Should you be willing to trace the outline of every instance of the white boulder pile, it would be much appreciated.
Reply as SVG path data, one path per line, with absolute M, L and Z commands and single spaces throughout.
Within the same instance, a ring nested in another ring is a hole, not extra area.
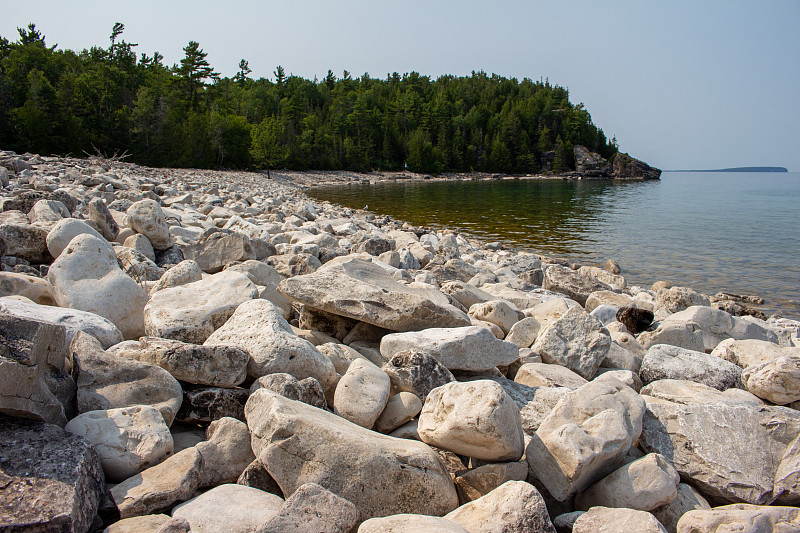
M 608 270 L 485 245 L 449 231 L 435 231 L 308 198 L 289 180 L 270 180 L 258 173 L 155 169 L 117 162 L 0 153 L 0 167 L 9 178 L 0 191 L 0 531 L 273 532 L 646 532 L 799 531 L 800 521 L 800 321 L 731 315 L 694 290 L 659 282 L 650 289 L 629 285 L 612 261 Z

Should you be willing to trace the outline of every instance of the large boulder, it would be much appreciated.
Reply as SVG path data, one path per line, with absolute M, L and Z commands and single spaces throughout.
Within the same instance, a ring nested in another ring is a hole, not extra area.
M 456 327 L 469 325 L 470 321 L 466 314 L 452 306 L 443 294 L 433 289 L 405 285 L 398 282 L 382 267 L 362 259 L 347 258 L 341 261 L 333 260 L 312 274 L 297 276 L 282 281 L 278 287 L 279 292 L 289 298 L 334 314 L 352 318 L 394 331 L 411 331 L 434 327 Z
M 585 177 L 609 177 L 611 173 L 611 163 L 599 154 L 591 151 L 584 146 L 580 145 L 575 145 L 573 149 L 576 167 L 576 172 Z
M 669 379 L 662 379 L 651 382 L 640 390 L 641 395 L 651 396 L 672 402 L 688 405 L 693 404 L 712 404 L 747 405 L 754 407 L 761 407 L 765 403 L 754 395 L 741 389 L 727 389 L 722 391 L 696 381 Z
M 418 433 L 423 442 L 452 452 L 485 461 L 518 461 L 523 454 L 524 442 L 519 409 L 508 394 L 494 381 L 478 380 L 464 383 L 453 382 L 434 389 L 426 398 L 418 423 Z
M 109 241 L 113 241 L 119 232 L 119 227 L 111 212 L 105 203 L 101 198 L 95 198 L 88 202 L 88 212 L 89 220 L 95 223 L 100 230 L 104 238 Z
M 105 482 L 100 461 L 90 444 L 80 437 L 51 424 L 0 417 L 0 516 L 0 530 L 12 532 L 31 531 L 53 532 L 67 531 L 84 532 L 89 531 L 102 501 L 105 490 Z
M 166 220 L 166 216 L 158 203 L 151 199 L 145 199 L 134 203 L 128 208 L 126 218 L 127 226 L 137 232 L 145 235 L 150 241 L 155 250 L 166 250 L 172 246 L 172 240 Z
M 53 294 L 52 287 L 48 281 L 36 276 L 13 272 L 6 272 L 2 271 L 0 274 L 0 297 L 11 296 L 22 296 L 38 304 L 51 306 L 55 305 L 55 298 Z
M 74 414 L 75 382 L 70 375 L 71 363 L 65 340 L 65 327 L 30 319 L 22 319 L 0 314 L 0 413 L 12 416 L 35 419 L 63 426 L 67 421 L 67 414 Z
M 779 405 L 784 405 L 800 400 L 800 349 L 795 349 L 793 353 L 788 353 L 766 363 L 746 368 L 742 375 L 742 379 L 748 391 L 759 397 Z
M 800 430 L 800 413 L 791 409 L 776 407 L 720 404 L 700 404 L 682 405 L 644 395 L 647 405 L 640 444 L 644 450 L 662 454 L 672 463 L 682 477 L 696 487 L 707 497 L 718 500 L 768 505 L 780 497 L 783 501 L 800 502 L 800 483 L 797 465 L 800 448 L 798 437 Z
M 652 514 L 644 511 L 624 508 L 613 508 L 596 506 L 580 516 L 575 522 L 572 529 L 572 533 L 617 533 L 621 532 L 632 533 L 667 533 L 667 531 Z
M 35 263 L 49 262 L 51 256 L 48 250 L 47 241 L 48 229 L 28 224 L 26 219 L 25 223 L 0 223 L 0 240 L 4 241 L 6 246 L 5 255 L 17 257 Z
M 434 388 L 456 380 L 453 374 L 433 356 L 424 352 L 413 350 L 404 350 L 395 354 L 382 367 L 383 371 L 390 377 L 393 393 L 398 393 L 404 391 L 414 393 L 422 402 Z
M 610 286 L 593 277 L 579 273 L 566 267 L 555 265 L 551 265 L 545 271 L 543 285 L 544 289 L 549 290 L 563 294 L 576 301 L 582 306 L 586 305 L 586 301 L 590 294 L 596 291 L 611 290 Z
M 555 533 L 543 498 L 533 485 L 522 481 L 509 481 L 478 499 L 459 507 L 445 516 L 445 518 L 457 523 L 471 533 L 504 533 L 508 532 L 531 533 Z
M 332 361 L 322 354 L 309 342 L 294 335 L 289 325 L 274 304 L 266 300 L 257 299 L 245 302 L 239 306 L 227 322 L 204 341 L 206 346 L 220 345 L 238 347 L 249 354 L 247 369 L 248 375 L 254 378 L 273 373 L 281 372 L 290 374 L 299 379 L 310 377 L 317 379 L 326 391 L 336 384 L 336 373 Z
M 637 441 L 642 430 L 645 402 L 635 391 L 610 377 L 604 380 L 590 382 L 567 394 L 555 407 L 539 426 L 526 450 L 526 458 L 537 478 L 543 483 L 554 498 L 564 501 L 609 474 L 621 465 L 629 448 Z
M 223 531 L 230 533 L 251 533 L 263 522 L 275 514 L 284 502 L 281 497 L 257 489 L 236 484 L 222 484 L 184 503 L 177 505 L 172 511 L 172 517 L 186 519 L 190 524 L 192 533 L 215 533 Z
M 59 221 L 48 233 L 46 239 L 46 245 L 52 257 L 57 258 L 68 245 L 72 239 L 81 234 L 89 234 L 101 239 L 102 237 L 97 231 L 88 224 L 82 220 L 71 218 L 66 218 Z
M 18 320 L 30 319 L 64 327 L 67 345 L 71 342 L 72 338 L 77 331 L 82 331 L 95 337 L 106 348 L 123 341 L 122 333 L 114 324 L 107 319 L 93 313 L 47 305 L 41 305 L 12 298 L 2 297 L 0 301 L 0 316 L 5 316 Z
M 228 320 L 240 304 L 257 297 L 258 292 L 255 286 L 245 275 L 235 272 L 222 272 L 196 282 L 157 291 L 144 308 L 144 322 L 147 335 L 178 340 L 194 344 L 202 344 L 211 334 Z
M 653 510 L 652 513 L 661 523 L 669 533 L 676 533 L 678 521 L 685 514 L 693 510 L 707 510 L 712 508 L 705 498 L 695 489 L 692 486 L 685 483 L 679 483 L 677 487 L 677 493 L 675 498 L 668 504 Z
M 284 503 L 273 516 L 264 521 L 253 532 L 258 533 L 292 533 L 304 531 L 323 531 L 327 533 L 350 533 L 358 521 L 359 514 L 358 510 L 354 504 L 315 483 L 306 483 L 298 488 Z
M 567 312 L 541 332 L 531 349 L 542 357 L 542 362 L 550 364 L 558 364 L 571 370 L 586 380 L 592 379 L 609 352 L 612 340 L 608 331 L 599 320 L 578 307 L 574 307 Z
M 155 337 L 142 337 L 137 341 L 126 341 L 115 346 L 110 352 L 115 355 L 159 366 L 167 371 L 178 380 L 194 384 L 224 387 L 233 387 L 242 383 L 245 379 L 249 354 L 240 349 L 230 346 L 205 346 L 185 343 L 180 341 Z
M 734 364 L 717 357 L 700 352 L 664 344 L 658 344 L 649 348 L 643 360 L 639 374 L 644 384 L 648 384 L 656 380 L 671 379 L 695 381 L 720 390 L 741 387 L 742 369 Z
M 125 338 L 136 338 L 144 334 L 144 320 L 143 311 L 148 299 L 147 294 L 140 285 L 120 269 L 113 248 L 104 240 L 90 234 L 81 234 L 74 238 L 49 268 L 48 278 L 53 287 L 56 300 L 59 306 L 90 312 L 106 318 L 117 326 Z
M 364 428 L 371 429 L 386 406 L 389 397 L 391 382 L 387 374 L 374 364 L 363 359 L 358 359 L 352 363 L 337 384 L 334 397 L 334 412 L 340 416 Z
M 226 265 L 240 261 L 255 260 L 255 255 L 250 240 L 246 235 L 232 231 L 225 231 L 217 230 L 211 233 L 206 233 L 200 241 L 195 244 L 181 247 L 186 259 L 196 261 L 202 271 L 210 273 L 220 272 Z
M 512 343 L 498 339 L 486 328 L 479 326 L 467 326 L 455 328 L 432 328 L 419 331 L 389 334 L 383 337 L 380 345 L 381 355 L 388 360 L 403 351 L 410 350 L 431 355 L 449 370 L 486 370 L 514 362 L 519 356 L 519 348 Z
M 87 334 L 80 332 L 74 336 L 70 347 L 77 370 L 77 406 L 80 413 L 141 405 L 150 405 L 159 410 L 167 424 L 171 424 L 181 404 L 182 398 L 182 390 L 180 384 L 165 370 L 157 366 L 113 356 L 105 351 L 96 339 Z
M 363 428 L 335 415 L 262 389 L 252 394 L 246 405 L 245 413 L 252 437 L 253 451 L 279 485 L 284 494 L 291 494 L 305 483 L 313 482 L 354 503 L 358 509 L 362 521 L 372 517 L 404 513 L 441 515 L 454 509 L 459 500 L 449 475 L 435 452 L 423 443 L 381 435 Z
M 94 448 L 100 458 L 107 479 L 114 482 L 119 482 L 152 466 L 172 455 L 173 447 L 172 436 L 160 412 L 151 406 L 139 405 L 129 407 L 85 412 L 69 421 L 65 427 L 67 431 L 85 438 Z
M 733 316 L 724 311 L 706 306 L 693 306 L 669 316 L 665 321 L 676 322 L 692 322 L 699 326 L 703 336 L 704 347 L 705 351 L 711 351 L 723 340 L 730 338 L 737 340 L 753 339 L 777 343 L 778 339 L 776 334 L 768 328 L 750 320 Z
M 732 504 L 705 510 L 693 510 L 686 513 L 677 523 L 677 533 L 723 533 L 727 532 L 746 533 L 788 533 L 800 531 L 800 509 L 796 507 L 751 505 L 752 504 Z
M 398 514 L 385 517 L 372 518 L 362 523 L 358 529 L 358 533 L 402 533 L 412 531 L 423 531 L 427 533 L 469 533 L 468 531 L 456 523 L 444 518 L 424 515 L 406 514 Z

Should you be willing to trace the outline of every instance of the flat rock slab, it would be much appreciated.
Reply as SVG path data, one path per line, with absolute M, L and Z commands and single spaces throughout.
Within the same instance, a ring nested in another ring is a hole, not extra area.
M 764 505 L 774 502 L 779 496 L 785 499 L 797 499 L 800 473 L 796 468 L 800 451 L 797 440 L 800 429 L 800 413 L 789 408 L 718 404 L 700 405 L 682 405 L 645 396 L 647 406 L 640 443 L 645 451 L 661 453 L 674 465 L 681 477 L 694 485 L 706 496 L 724 501 L 735 501 Z
M 519 356 L 519 348 L 512 343 L 498 339 L 486 328 L 479 326 L 467 326 L 455 328 L 432 328 L 419 331 L 389 334 L 382 338 L 380 346 L 381 355 L 388 360 L 403 351 L 410 350 L 431 355 L 449 370 L 487 370 L 514 362 Z
M 189 343 L 202 344 L 211 334 L 228 320 L 240 304 L 258 296 L 258 290 L 245 274 L 234 272 L 222 272 L 199 281 L 157 291 L 144 308 L 144 322 L 147 335 L 178 340 Z
M 441 515 L 457 507 L 458 498 L 450 476 L 436 453 L 428 446 L 419 442 L 386 436 L 367 430 L 333 414 L 261 389 L 252 394 L 246 405 L 245 413 L 252 437 L 253 451 L 279 485 L 284 494 L 291 494 L 305 483 L 316 483 L 355 504 L 359 511 L 359 520 L 402 513 Z
M 414 331 L 434 327 L 456 327 L 469 325 L 470 321 L 466 314 L 452 306 L 443 294 L 433 289 L 413 288 L 398 282 L 383 268 L 363 259 L 347 259 L 343 261 L 331 261 L 313 273 L 282 280 L 277 290 L 286 297 L 331 313 L 352 318 L 394 331 Z
M 658 344 L 649 348 L 643 359 L 639 374 L 645 385 L 657 380 L 672 379 L 694 381 L 704 384 L 719 390 L 741 387 L 742 369 L 736 365 L 718 357 L 700 352 L 665 344 Z
M 81 437 L 71 434 L 52 424 L 9 418 L 0 418 L 0 531 L 88 531 L 95 517 L 105 491 L 105 481 L 99 458 L 89 444 Z
M 192 533 L 216 533 L 224 531 L 228 533 L 251 533 L 263 522 L 276 513 L 284 502 L 281 497 L 257 489 L 236 484 L 222 484 L 184 503 L 177 505 L 172 511 L 172 517 L 186 519 L 190 524 Z

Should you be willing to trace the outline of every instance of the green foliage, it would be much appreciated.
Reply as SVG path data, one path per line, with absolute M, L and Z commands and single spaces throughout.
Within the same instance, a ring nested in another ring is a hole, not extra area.
M 123 40 L 124 25 L 118 22 L 111 28 L 109 48 L 95 47 L 78 53 L 46 45 L 44 36 L 33 24 L 19 30 L 16 42 L 0 38 L 0 148 L 44 153 L 127 152 L 132 161 L 155 166 L 219 167 L 238 168 L 287 166 L 294 169 L 410 170 L 432 174 L 449 171 L 519 173 L 538 172 L 544 152 L 556 151 L 553 169 L 562 172 L 574 167 L 573 145 L 581 144 L 609 159 L 619 150 L 592 121 L 583 104 L 570 104 L 568 91 L 547 81 L 518 80 L 478 71 L 463 77 L 445 75 L 433 80 L 416 72 L 387 74 L 382 80 L 365 73 L 356 79 L 346 70 L 339 79 L 330 69 L 320 82 L 287 74 L 282 66 L 275 67 L 274 80 L 253 77 L 248 62 L 242 59 L 235 77 L 222 79 L 212 68 L 198 42 L 190 40 L 178 65 L 165 67 L 161 53 L 135 55 L 136 44 Z

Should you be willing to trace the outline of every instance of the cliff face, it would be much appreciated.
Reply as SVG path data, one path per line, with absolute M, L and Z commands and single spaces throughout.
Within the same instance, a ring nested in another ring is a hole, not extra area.
M 611 174 L 611 164 L 599 154 L 591 151 L 585 147 L 577 144 L 574 148 L 574 154 L 576 167 L 576 171 L 584 177 L 597 178 L 609 177 Z
M 613 179 L 631 179 L 654 180 L 660 179 L 661 170 L 653 167 L 624 153 L 618 153 L 614 159 L 612 175 Z

